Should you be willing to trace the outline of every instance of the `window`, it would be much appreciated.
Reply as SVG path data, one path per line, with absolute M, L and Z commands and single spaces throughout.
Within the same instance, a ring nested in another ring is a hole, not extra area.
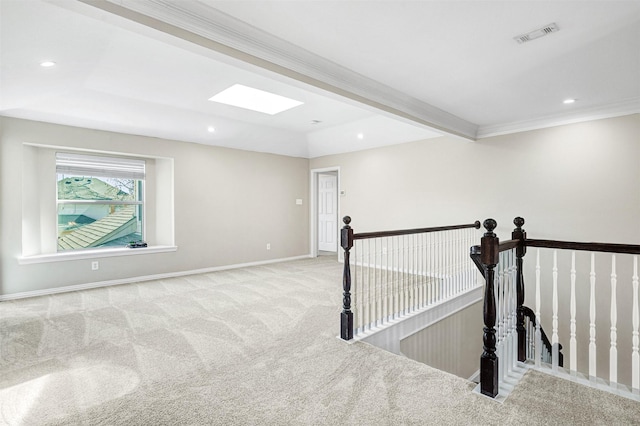
M 57 219 L 58 229 L 57 252 L 101 247 L 124 246 L 133 241 L 140 241 L 144 239 L 143 225 L 145 165 L 145 160 L 115 157 L 92 156 L 57 152 L 56 157 L 57 191 Z

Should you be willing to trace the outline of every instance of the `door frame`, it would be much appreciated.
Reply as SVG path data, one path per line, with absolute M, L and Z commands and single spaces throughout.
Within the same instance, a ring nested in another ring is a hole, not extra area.
M 329 172 L 337 172 L 337 182 L 336 201 L 338 222 L 337 231 L 337 248 L 338 256 L 340 256 L 340 231 L 341 227 L 340 216 L 341 208 L 340 204 L 341 180 L 340 166 L 336 166 L 332 167 L 320 168 L 310 170 L 310 227 L 310 257 L 318 257 L 318 175 Z

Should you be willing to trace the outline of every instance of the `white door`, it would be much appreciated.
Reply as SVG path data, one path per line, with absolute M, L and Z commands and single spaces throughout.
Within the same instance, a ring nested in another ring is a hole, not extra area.
M 337 175 L 321 174 L 318 177 L 318 250 L 325 251 L 337 252 Z

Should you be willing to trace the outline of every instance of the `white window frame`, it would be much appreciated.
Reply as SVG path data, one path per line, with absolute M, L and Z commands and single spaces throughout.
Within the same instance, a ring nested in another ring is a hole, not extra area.
M 22 197 L 22 253 L 17 256 L 18 264 L 24 265 L 75 260 L 175 252 L 178 248 L 175 243 L 173 176 L 173 158 L 160 156 L 138 155 L 131 153 L 78 149 L 69 147 L 26 142 L 23 146 L 23 193 L 33 195 Z M 71 152 L 83 155 L 142 159 L 146 161 L 144 220 L 144 232 L 148 247 L 131 249 L 124 247 L 106 247 L 76 250 L 57 251 L 57 220 L 56 193 L 53 189 L 56 185 L 56 161 L 55 157 L 57 152 Z

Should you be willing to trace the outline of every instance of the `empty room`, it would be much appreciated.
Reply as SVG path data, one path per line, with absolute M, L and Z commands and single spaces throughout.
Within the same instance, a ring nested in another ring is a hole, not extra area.
M 0 425 L 337 424 L 639 424 L 640 413 L 640 1 L 322 1 L 0 0 Z

